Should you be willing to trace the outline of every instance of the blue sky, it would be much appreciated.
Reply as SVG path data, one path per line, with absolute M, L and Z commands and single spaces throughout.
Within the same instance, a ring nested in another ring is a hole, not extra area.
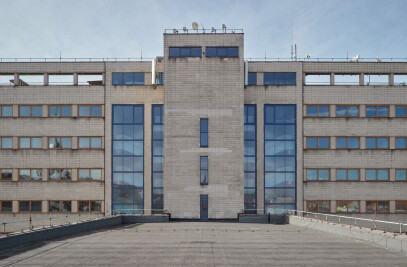
M 245 57 L 257 58 L 268 57 L 290 57 L 291 34 L 290 29 L 292 19 L 294 41 L 297 45 L 299 58 L 309 53 L 314 57 L 346 57 L 347 53 L 350 57 L 358 54 L 362 57 L 388 57 L 407 58 L 407 0 L 334 0 L 268 1 L 252 0 L 242 1 L 220 0 L 183 1 L 177 0 L 156 1 L 152 0 L 137 1 L 77 0 L 62 1 L 52 0 L 31 1 L 15 0 L 0 0 L 0 57 L 59 57 L 60 50 L 63 57 L 140 57 L 151 58 L 163 54 L 162 34 L 164 29 L 191 27 L 191 22 L 196 21 L 208 28 L 214 26 L 219 29 L 224 22 L 229 28 L 243 28 L 245 33 Z

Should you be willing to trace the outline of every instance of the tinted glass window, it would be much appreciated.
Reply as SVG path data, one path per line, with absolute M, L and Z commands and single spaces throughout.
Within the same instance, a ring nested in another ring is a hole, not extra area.
M 396 148 L 399 149 L 405 149 L 406 147 L 406 138 L 396 138 Z
M 249 72 L 248 75 L 248 85 L 257 85 L 257 73 L 253 72 Z
M 12 115 L 12 106 L 2 106 L 2 116 L 5 117 L 11 117 Z
M 89 138 L 85 137 L 86 138 L 79 138 L 79 148 L 89 148 Z
M 349 138 L 348 143 L 349 148 L 359 148 L 359 138 Z
M 319 180 L 325 181 L 329 180 L 330 176 L 329 178 L 329 170 L 319 170 Z
M 396 117 L 405 117 L 406 115 L 406 106 L 396 106 Z
M 317 111 L 318 107 L 316 106 L 307 106 L 307 116 L 317 116 Z
M 317 176 L 318 170 L 307 170 L 307 180 L 317 180 Z
M 376 177 L 377 173 L 376 170 L 366 170 L 366 180 L 375 180 L 378 178 Z
M 307 140 L 307 148 L 317 148 L 318 146 L 318 139 L 316 138 L 312 138 L 308 137 Z
M 296 73 L 264 73 L 264 85 L 296 85 Z
M 30 106 L 20 106 L 19 109 L 20 109 L 19 112 L 20 117 L 26 117 L 30 116 Z
M 377 113 L 376 112 L 376 106 L 366 106 L 366 116 L 369 117 L 375 117 Z
M 348 170 L 348 180 L 359 180 L 359 170 Z
M 337 142 L 337 148 L 347 148 L 347 138 L 336 138 Z
M 331 147 L 329 145 L 329 138 L 319 138 L 319 148 L 327 148 Z
M 352 117 L 356 117 L 359 116 L 359 110 L 358 106 L 348 106 L 348 116 Z
M 32 116 L 35 117 L 41 117 L 42 115 L 42 106 L 32 106 Z
M 406 179 L 406 170 L 396 170 L 396 181 L 405 181 Z
M 115 85 L 119 85 L 123 84 L 123 73 L 112 73 L 112 84 Z
M 207 147 L 208 145 L 208 119 L 201 119 L 200 122 L 200 146 L 203 147 Z
M 386 106 L 379 106 L 378 109 L 378 116 L 381 117 L 388 117 L 388 107 Z
M 49 116 L 52 117 L 56 116 L 60 116 L 60 107 L 58 106 L 49 106 Z
M 90 113 L 89 106 L 79 106 L 79 116 L 82 116 L 89 117 Z
M 318 116 L 323 117 L 328 117 L 329 115 L 329 106 L 319 106 L 318 109 Z
M 61 106 L 61 116 L 66 117 L 71 117 L 71 106 Z
M 345 106 L 336 106 L 336 116 L 341 117 L 347 116 L 347 107 Z
M 378 138 L 378 148 L 381 149 L 385 149 L 389 148 L 388 140 L 390 139 L 386 138 Z
M 377 148 L 376 144 L 377 140 L 376 138 L 366 138 L 366 148 Z
M 3 137 L 1 141 L 2 141 L 2 149 L 11 149 L 12 147 L 12 138 L 5 138 Z
M 337 170 L 336 173 L 336 180 L 341 181 L 346 181 L 347 179 L 347 170 Z
M 91 116 L 96 116 L 100 117 L 101 115 L 101 106 L 91 106 Z

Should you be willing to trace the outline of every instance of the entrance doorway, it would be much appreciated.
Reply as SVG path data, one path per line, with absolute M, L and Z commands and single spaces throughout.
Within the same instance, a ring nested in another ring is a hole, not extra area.
M 208 195 L 200 195 L 200 219 L 203 220 L 208 220 Z

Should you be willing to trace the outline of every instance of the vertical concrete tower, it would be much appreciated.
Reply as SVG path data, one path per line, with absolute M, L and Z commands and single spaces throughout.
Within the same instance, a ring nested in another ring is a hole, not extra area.
M 236 218 L 238 213 L 243 211 L 244 205 L 244 39 L 244 33 L 190 34 L 164 34 L 164 70 L 165 74 L 164 135 L 164 209 L 171 214 L 171 218 L 198 218 L 205 219 Z

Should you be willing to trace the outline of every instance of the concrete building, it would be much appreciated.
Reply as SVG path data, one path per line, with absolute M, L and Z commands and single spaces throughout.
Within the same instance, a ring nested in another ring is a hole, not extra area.
M 371 217 L 376 211 L 381 219 L 407 221 L 406 141 L 407 62 L 369 62 L 351 61 L 323 62 L 310 60 L 268 61 L 244 61 L 244 33 L 238 32 L 186 33 L 164 33 L 164 57 L 146 61 L 117 61 L 113 60 L 53 62 L 0 62 L 0 134 L 1 138 L 0 167 L 2 174 L 0 184 L 0 221 L 14 221 L 27 218 L 29 213 L 34 218 L 91 211 L 107 213 L 170 213 L 172 218 L 216 219 L 237 217 L 239 213 L 264 213 L 295 209 L 326 213 L 352 214 L 359 217 Z

